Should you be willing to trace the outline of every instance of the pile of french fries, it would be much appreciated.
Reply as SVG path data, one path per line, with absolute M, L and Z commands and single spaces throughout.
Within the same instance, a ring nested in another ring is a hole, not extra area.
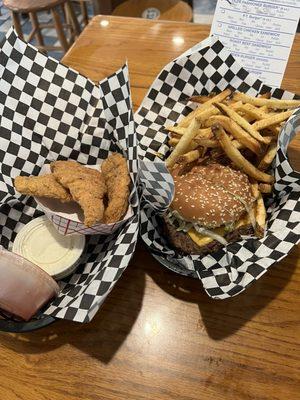
M 256 202 L 255 206 L 256 235 L 262 237 L 266 222 L 266 211 L 262 195 L 271 193 L 274 177 L 267 172 L 277 152 L 277 140 L 281 127 L 292 114 L 295 108 L 300 107 L 300 100 L 285 100 L 271 99 L 270 93 L 266 93 L 257 97 L 252 97 L 246 94 L 227 89 L 218 94 L 194 96 L 188 100 L 199 103 L 197 108 L 185 117 L 175 126 L 164 127 L 169 133 L 169 145 L 172 151 L 166 161 L 166 165 L 170 169 L 179 164 L 182 165 L 201 162 L 210 158 L 231 164 L 248 175 L 252 186 L 253 195 Z

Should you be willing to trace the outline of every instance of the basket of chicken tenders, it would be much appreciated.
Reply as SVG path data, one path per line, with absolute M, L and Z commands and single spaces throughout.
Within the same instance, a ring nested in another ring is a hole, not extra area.
M 154 82 L 136 115 L 137 131 L 139 139 L 140 175 L 143 186 L 143 194 L 141 206 L 141 236 L 152 254 L 161 264 L 178 273 L 195 277 L 200 279 L 207 294 L 213 298 L 222 299 L 239 294 L 260 277 L 274 264 L 284 258 L 300 240 L 300 176 L 290 165 L 287 156 L 287 147 L 300 125 L 300 98 L 281 89 L 268 87 L 239 65 L 218 39 L 211 37 L 188 51 L 165 67 Z
M 138 201 L 136 187 L 137 153 L 127 65 L 97 84 L 55 60 L 46 56 L 30 45 L 18 38 L 14 30 L 10 30 L 1 49 L 0 91 L 1 95 L 0 160 L 1 165 L 0 210 L 1 226 L 0 305 L 1 312 L 0 329 L 16 331 L 30 330 L 47 324 L 59 318 L 82 322 L 87 322 L 91 320 L 127 266 L 134 251 L 138 232 Z

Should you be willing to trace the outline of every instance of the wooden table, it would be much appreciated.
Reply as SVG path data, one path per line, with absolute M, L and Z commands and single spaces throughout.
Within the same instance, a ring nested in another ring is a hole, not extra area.
M 0 333 L 0 399 L 7 400 L 123 400 L 161 399 L 198 400 L 275 400 L 299 399 L 300 334 L 299 323 L 300 295 L 300 276 L 299 247 L 244 293 L 230 300 L 212 301 L 204 292 L 199 281 L 177 275 L 161 267 L 140 244 L 130 265 L 92 322 L 84 325 L 60 321 L 42 330 L 22 335 Z M 137 107 L 155 76 L 166 63 L 208 35 L 210 28 L 193 24 L 146 21 L 99 16 L 94 19 L 65 57 L 64 62 L 97 80 L 114 71 L 128 58 L 134 103 Z M 300 36 L 298 35 L 294 44 L 283 85 L 287 89 L 300 92 L 299 82 L 300 60 Z M 297 141 L 292 152 L 296 161 L 297 147 Z M 173 41 L 175 36 L 184 39 Z

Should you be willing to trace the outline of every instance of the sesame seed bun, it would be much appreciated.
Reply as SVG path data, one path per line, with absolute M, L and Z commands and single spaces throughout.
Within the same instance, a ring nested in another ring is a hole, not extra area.
M 212 164 L 194 166 L 187 174 L 179 175 L 179 168 L 171 170 L 175 185 L 175 195 L 170 208 L 178 212 L 182 219 L 189 222 L 197 223 L 206 228 L 211 229 L 236 222 L 246 212 L 246 208 L 251 206 L 253 201 L 250 183 L 247 176 L 243 172 L 235 170 L 227 166 L 214 163 Z

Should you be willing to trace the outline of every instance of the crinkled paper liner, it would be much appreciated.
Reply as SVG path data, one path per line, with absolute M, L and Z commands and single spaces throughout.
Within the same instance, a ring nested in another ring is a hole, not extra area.
M 250 238 L 230 244 L 214 254 L 203 256 L 178 254 L 168 243 L 161 231 L 160 215 L 167 209 L 172 199 L 174 188 L 172 179 L 158 155 L 165 156 L 169 150 L 167 143 L 169 137 L 163 126 L 175 124 L 195 106 L 185 100 L 189 97 L 198 94 L 208 94 L 214 91 L 218 92 L 230 87 L 253 96 L 270 91 L 274 98 L 293 99 L 295 95 L 281 89 L 268 87 L 238 64 L 221 42 L 215 38 L 211 37 L 192 48 L 166 66 L 157 77 L 135 115 L 139 142 L 140 176 L 144 192 L 141 207 L 141 221 L 140 234 L 153 256 L 165 266 L 179 273 L 200 278 L 206 293 L 213 298 L 223 299 L 239 294 L 260 277 L 274 264 L 284 258 L 300 240 L 300 174 L 292 169 L 287 158 L 287 146 L 294 136 L 300 125 L 300 109 L 296 110 L 282 129 L 278 141 L 278 150 L 273 169 L 276 179 L 273 196 L 270 200 L 267 212 L 267 228 L 262 239 Z
M 8 33 L 0 51 L 0 113 L 1 117 L 0 138 L 0 163 L 1 167 L 0 188 L 0 217 L 1 221 L 0 244 L 7 249 L 11 249 L 15 236 L 26 223 L 43 213 L 32 197 L 24 196 L 15 191 L 13 181 L 17 175 L 38 175 L 44 164 L 59 159 L 63 160 L 71 159 L 87 165 L 98 165 L 112 152 L 120 152 L 126 157 L 132 181 L 132 189 L 129 202 L 134 213 L 117 231 L 107 236 L 101 235 L 88 236 L 85 252 L 80 265 L 74 274 L 60 282 L 61 291 L 59 295 L 43 313 L 58 318 L 82 322 L 87 322 L 91 320 L 127 266 L 133 254 L 137 240 L 139 217 L 139 205 L 136 187 L 137 163 L 137 150 L 127 65 L 97 84 L 57 61 L 40 53 L 37 49 L 18 38 L 15 32 L 12 28 Z

